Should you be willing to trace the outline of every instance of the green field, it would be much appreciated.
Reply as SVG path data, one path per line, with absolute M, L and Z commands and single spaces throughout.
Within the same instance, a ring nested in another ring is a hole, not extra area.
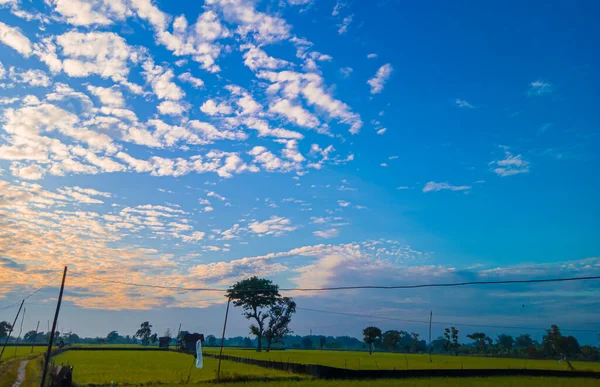
M 275 361 L 323 365 L 341 368 L 370 370 L 383 369 L 395 369 L 399 370 L 412 369 L 506 369 L 521 369 L 568 370 L 567 365 L 553 360 L 538 360 L 503 358 L 457 356 L 439 355 L 432 355 L 432 363 L 429 362 L 429 355 L 421 354 L 381 353 L 374 352 L 371 356 L 366 352 L 303 350 L 276 351 L 259 353 L 253 350 L 224 348 L 223 354 L 227 355 Z M 579 371 L 591 371 L 600 372 L 600 362 L 583 362 L 573 361 L 572 365 Z M 218 353 L 219 348 L 204 348 L 207 353 Z
M 31 346 L 7 346 L 1 360 L 8 360 L 16 358 L 20 358 L 29 357 L 31 354 Z M 47 347 L 43 346 L 33 346 L 33 355 L 42 353 L 46 351 Z
M 53 358 L 55 365 L 74 365 L 74 382 L 81 385 L 92 384 L 106 384 L 110 385 L 113 381 L 117 384 L 180 383 L 185 383 L 191 368 L 190 383 L 195 383 L 208 381 L 216 379 L 217 360 L 213 358 L 204 358 L 204 368 L 200 369 L 192 367 L 194 358 L 189 355 L 174 352 L 150 351 L 68 351 Z M 291 379 L 301 379 L 305 376 L 227 361 L 223 361 L 221 369 L 222 378 L 240 380 Z

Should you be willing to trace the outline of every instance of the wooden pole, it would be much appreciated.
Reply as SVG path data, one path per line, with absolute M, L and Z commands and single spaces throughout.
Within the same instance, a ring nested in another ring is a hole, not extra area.
M 34 347 L 36 338 L 37 338 L 38 328 L 39 330 L 40 321 L 38 321 L 36 328 L 34 337 L 33 338 L 32 343 L 31 354 L 33 354 Z
M 45 387 L 46 378 L 48 369 L 48 364 L 50 360 L 52 349 L 53 342 L 59 314 L 61 305 L 64 288 L 67 271 L 67 265 L 64 268 L 63 276 L 60 289 L 54 318 L 52 328 L 50 335 L 44 363 L 44 367 L 40 385 L 40 387 Z
M 18 334 L 16 343 L 15 348 L 14 357 L 16 358 L 17 356 L 18 346 L 20 338 L 22 333 L 22 329 L 26 312 L 26 308 L 24 308 L 23 311 L 22 320 L 20 326 L 19 334 Z
M 431 364 L 432 362 L 431 354 L 432 350 L 432 341 L 431 334 L 432 316 L 432 311 L 430 311 L 429 328 L 429 360 Z
M 10 329 L 4 344 L 1 352 L 0 353 L 0 360 L 1 360 L 7 344 L 9 340 L 15 325 L 17 321 L 25 300 L 22 300 L 16 316 L 15 317 L 14 321 Z
M 224 321 L 224 325 L 223 328 L 221 345 L 220 350 L 218 366 L 217 377 L 217 382 L 221 381 L 220 380 L 220 376 L 221 362 L 224 343 L 228 314 L 231 298 L 229 298 L 228 301 L 226 309 L 226 313 Z

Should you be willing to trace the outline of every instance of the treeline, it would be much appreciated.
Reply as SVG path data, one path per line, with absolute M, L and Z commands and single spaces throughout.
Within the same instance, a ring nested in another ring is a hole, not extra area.
M 463 337 L 467 339 L 466 343 L 460 343 L 460 331 L 455 327 L 446 328 L 443 335 L 432 341 L 430 346 L 423 340 L 419 340 L 419 333 L 392 330 L 382 332 L 378 327 L 368 327 L 363 330 L 363 341 L 365 346 L 384 351 L 411 353 L 431 353 L 457 355 L 517 356 L 535 359 L 559 359 L 563 360 L 574 359 L 600 361 L 600 352 L 598 348 L 590 345 L 581 346 L 575 336 L 563 336 L 558 325 L 553 325 L 546 331 L 541 343 L 534 339 L 528 334 L 522 334 L 515 337 L 505 334 L 499 335 L 494 339 L 483 332 L 474 332 Z

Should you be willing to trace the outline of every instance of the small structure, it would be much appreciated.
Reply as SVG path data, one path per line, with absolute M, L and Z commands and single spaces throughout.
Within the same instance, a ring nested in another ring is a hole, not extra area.
M 181 345 L 180 349 L 185 352 L 191 353 L 195 353 L 196 349 L 196 344 L 199 339 L 203 344 L 204 342 L 204 335 L 202 334 L 194 333 L 192 334 L 185 334 L 182 340 L 181 341 Z
M 159 340 L 159 348 L 164 348 L 168 349 L 170 344 L 171 338 L 169 337 L 161 337 L 157 340 Z

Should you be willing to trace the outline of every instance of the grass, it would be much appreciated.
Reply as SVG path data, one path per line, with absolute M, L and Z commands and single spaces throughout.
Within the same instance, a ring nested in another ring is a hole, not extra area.
M 395 369 L 399 370 L 412 369 L 498 369 L 519 368 L 551 370 L 568 370 L 567 365 L 553 360 L 536 360 L 509 358 L 502 358 L 437 355 L 432 355 L 432 363 L 429 362 L 429 355 L 421 354 L 379 353 L 375 352 L 371 356 L 366 352 L 308 350 L 290 350 L 286 351 L 258 352 L 251 350 L 224 348 L 224 355 L 238 356 L 265 360 L 324 365 L 341 368 L 369 370 L 384 369 Z M 593 371 L 600 372 L 600 362 L 584 362 L 572 361 L 572 365 L 579 371 Z M 204 348 L 208 353 L 218 353 L 219 348 Z
M 114 351 L 68 351 L 53 358 L 55 365 L 74 365 L 73 381 L 79 385 L 98 384 L 110 385 L 113 381 L 118 385 L 126 384 L 172 383 L 176 384 L 185 383 L 191 370 L 190 383 L 194 383 L 210 381 L 216 379 L 217 359 L 205 358 L 203 370 L 192 367 L 194 358 L 192 356 L 173 352 L 152 351 L 148 352 Z M 290 373 L 227 361 L 222 361 L 221 374 L 223 379 L 238 380 L 294 379 L 298 380 L 305 377 Z
M 31 354 L 31 346 L 7 346 L 3 355 L 2 360 L 8 360 L 18 358 L 28 358 Z M 33 346 L 33 353 L 34 355 L 42 353 L 46 351 L 47 347 L 45 346 Z
M 18 369 L 20 362 L 19 360 L 10 360 L 4 361 L 0 364 L 0 387 L 11 387 L 16 379 L 17 375 Z
M 483 387 L 512 386 L 535 387 L 597 387 L 599 384 L 598 380 L 590 379 L 569 378 L 499 377 L 493 377 L 491 378 L 460 378 L 408 379 L 388 379 L 356 381 L 328 381 L 322 380 L 300 381 L 291 382 L 289 381 L 283 381 L 263 383 L 256 382 L 240 383 L 230 383 L 222 385 L 228 387 L 344 387 L 348 386 L 359 387 L 386 387 L 390 386 L 405 387 L 424 387 L 428 386 L 445 387 L 455 387 L 472 386 Z M 182 387 L 175 385 L 162 385 L 159 387 Z

